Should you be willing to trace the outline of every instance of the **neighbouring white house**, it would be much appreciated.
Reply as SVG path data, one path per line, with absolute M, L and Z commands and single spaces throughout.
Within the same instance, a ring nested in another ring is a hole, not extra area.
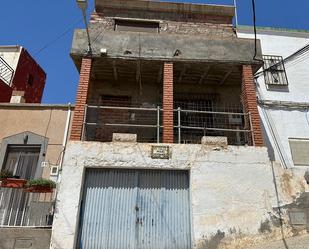
M 261 43 L 264 64 L 263 68 L 255 74 L 259 106 L 259 110 L 261 117 L 265 143 L 268 148 L 270 159 L 280 163 L 286 168 L 302 166 L 309 166 L 309 31 L 272 28 L 257 28 L 257 38 Z M 237 29 L 237 35 L 241 38 L 254 38 L 254 32 L 253 27 L 245 26 L 239 26 Z

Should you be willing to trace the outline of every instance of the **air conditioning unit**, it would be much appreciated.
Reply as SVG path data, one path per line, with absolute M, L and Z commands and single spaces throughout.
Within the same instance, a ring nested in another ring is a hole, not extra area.
M 52 166 L 50 170 L 50 176 L 58 176 L 59 168 L 58 166 Z
M 230 114 L 229 117 L 229 124 L 240 125 L 241 125 L 243 121 L 242 120 L 242 116 L 240 115 L 234 114 Z

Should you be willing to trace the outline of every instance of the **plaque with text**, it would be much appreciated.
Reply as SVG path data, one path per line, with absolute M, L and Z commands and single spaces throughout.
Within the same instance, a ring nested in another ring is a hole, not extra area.
M 169 159 L 170 157 L 170 150 L 169 146 L 152 146 L 151 154 L 151 158 L 154 159 Z

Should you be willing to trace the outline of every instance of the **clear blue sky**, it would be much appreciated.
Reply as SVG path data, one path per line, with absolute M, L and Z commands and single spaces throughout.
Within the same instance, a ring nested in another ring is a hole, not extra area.
M 78 79 L 78 73 L 69 55 L 73 34 L 73 29 L 76 28 L 84 27 L 82 22 L 77 23 L 81 18 L 81 14 L 75 3 L 75 0 L 1 0 L 1 22 L 0 45 L 22 45 L 27 49 L 43 68 L 47 74 L 47 81 L 43 98 L 43 102 L 48 103 L 74 103 Z M 309 30 L 309 0 L 256 0 L 257 10 L 257 26 L 277 27 L 297 29 L 305 29 Z M 239 24 L 244 25 L 252 25 L 252 19 L 251 0 L 237 0 Z M 184 0 L 179 2 L 211 3 L 216 4 L 232 4 L 234 0 Z M 60 39 L 54 42 L 53 41 L 70 28 L 71 29 Z M 92 0 L 90 0 L 89 12 L 93 9 L 94 5 Z M 38 53 L 40 49 L 49 44 L 47 48 Z

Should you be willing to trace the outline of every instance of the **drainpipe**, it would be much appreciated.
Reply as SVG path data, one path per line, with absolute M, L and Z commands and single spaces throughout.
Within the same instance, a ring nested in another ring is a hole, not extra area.
M 62 149 L 62 153 L 59 165 L 59 172 L 61 172 L 62 169 L 64 156 L 66 148 L 68 136 L 70 126 L 71 114 L 72 113 L 71 109 L 71 105 L 72 104 L 68 103 L 68 110 L 66 122 L 64 134 L 63 138 Z M 60 174 L 58 176 L 58 182 L 60 179 Z
M 276 127 L 272 118 L 267 109 L 263 106 L 261 106 L 261 109 L 264 116 L 272 138 L 276 149 L 279 156 L 279 159 L 284 169 L 286 169 L 290 168 L 290 164 L 285 151 L 281 143 L 279 135 L 278 135 Z M 255 79 L 255 83 L 257 87 L 256 87 L 258 99 L 263 100 L 264 100 L 264 97 L 261 91 L 259 91 L 257 79 Z

